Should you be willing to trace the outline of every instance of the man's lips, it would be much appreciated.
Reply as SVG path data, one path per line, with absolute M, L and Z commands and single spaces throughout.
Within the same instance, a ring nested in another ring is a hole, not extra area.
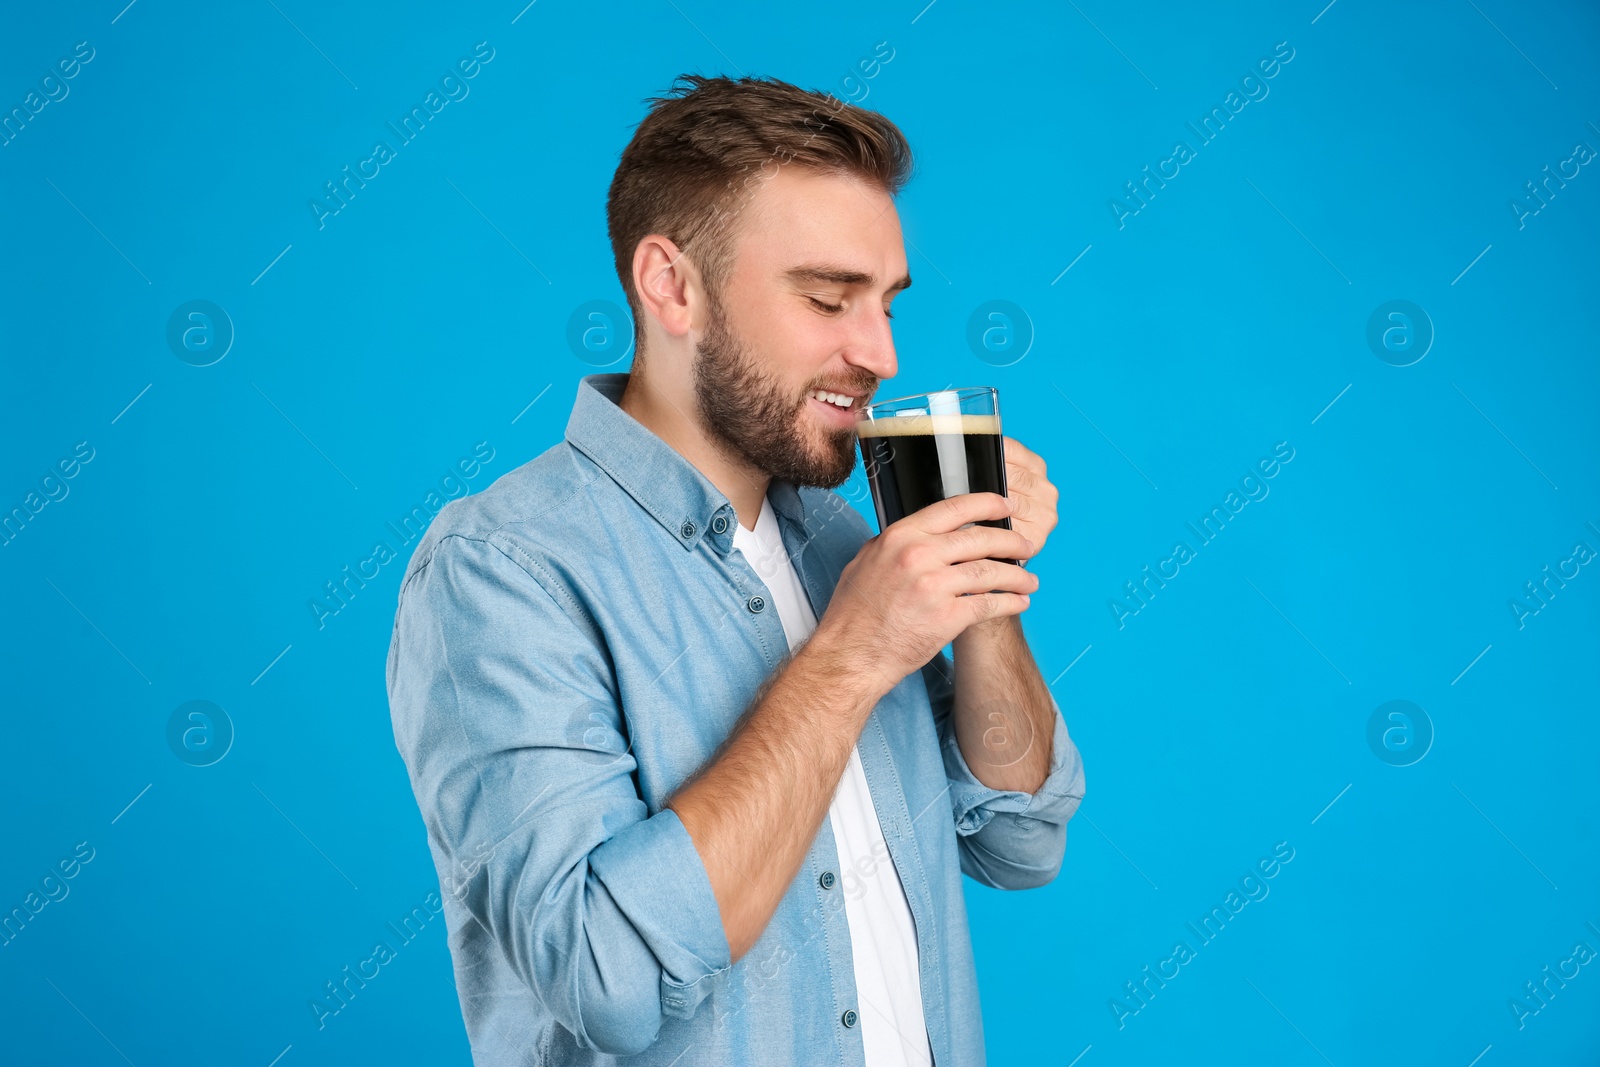
M 808 395 L 807 399 L 808 405 L 815 409 L 833 425 L 841 427 L 854 427 L 858 421 L 858 411 L 863 402 L 859 397 L 848 407 L 841 407 L 830 402 L 817 399 L 816 397 Z

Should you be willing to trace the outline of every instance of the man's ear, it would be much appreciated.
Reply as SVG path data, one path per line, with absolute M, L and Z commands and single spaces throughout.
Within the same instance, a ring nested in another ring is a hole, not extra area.
M 703 290 L 699 272 L 695 265 L 671 239 L 659 234 L 651 234 L 641 240 L 635 250 L 632 266 L 634 284 L 643 306 L 669 336 L 683 337 L 696 325 L 695 321 Z

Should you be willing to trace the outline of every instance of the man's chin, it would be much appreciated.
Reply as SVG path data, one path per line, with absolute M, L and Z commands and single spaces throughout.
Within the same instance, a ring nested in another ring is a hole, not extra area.
M 854 469 L 857 437 L 854 429 L 825 428 L 821 433 L 807 425 L 805 416 L 791 419 L 780 445 L 776 436 L 760 443 L 765 447 L 746 447 L 741 449 L 746 459 L 763 469 L 771 477 L 789 482 L 798 487 L 835 489 L 847 481 Z
M 853 433 L 850 449 L 835 456 L 830 454 L 834 462 L 813 466 L 807 473 L 808 477 L 795 480 L 797 485 L 833 490 L 842 485 L 849 479 L 855 465 Z

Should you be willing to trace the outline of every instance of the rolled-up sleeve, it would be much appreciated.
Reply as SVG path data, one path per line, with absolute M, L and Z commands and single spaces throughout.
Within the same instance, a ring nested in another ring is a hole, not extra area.
M 976 778 L 965 759 L 956 737 L 953 712 L 953 663 L 943 651 L 922 669 L 940 741 L 963 874 L 997 889 L 1023 889 L 1047 884 L 1057 876 L 1063 861 L 1067 824 L 1085 795 L 1085 778 L 1080 754 L 1069 734 L 1061 711 L 1052 694 L 1053 723 L 1051 761 L 1047 777 L 1034 793 L 989 788 Z
M 440 539 L 427 563 L 409 574 L 403 586 L 388 659 L 388 684 L 394 732 L 430 837 L 444 890 L 461 903 L 542 1003 L 584 1045 L 615 1056 L 638 1053 L 656 1041 L 664 1016 L 689 1017 L 732 961 L 706 868 L 682 823 L 670 808 L 651 814 L 632 781 L 634 767 L 605 640 L 576 606 L 535 576 L 549 573 L 513 545 L 453 534 Z

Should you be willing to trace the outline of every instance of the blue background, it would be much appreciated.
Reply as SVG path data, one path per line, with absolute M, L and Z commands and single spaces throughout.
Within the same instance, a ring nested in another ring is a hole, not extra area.
M 992 1063 L 1589 1064 L 1600 1049 L 1600 967 L 1588 965 L 1521 1021 L 1510 1003 L 1583 944 L 1600 951 L 1594 776 L 1600 567 L 1586 565 L 1520 619 L 1509 603 L 1583 544 L 1600 551 L 1595 398 L 1600 169 L 1591 161 L 1521 222 L 1510 204 L 1582 144 L 1600 149 L 1599 14 L 1580 3 L 1189 5 L 888 3 L 761 12 L 691 0 L 626 5 L 197 3 L 99 1 L 9 13 L 0 44 L 0 106 L 9 113 L 82 40 L 95 55 L 0 151 L 3 344 L 0 509 L 17 509 L 80 441 L 94 454 L 0 549 L 6 633 L 0 908 L 9 913 L 82 841 L 95 855 L 0 951 L 5 1060 L 86 1064 L 469 1063 L 442 922 L 435 920 L 320 1030 L 308 1003 L 439 886 L 388 718 L 383 663 L 406 547 L 320 627 L 309 605 L 483 440 L 495 450 L 472 492 L 558 441 L 579 379 L 617 356 L 568 344 L 568 319 L 588 301 L 622 302 L 605 233 L 604 192 L 646 98 L 684 72 L 773 75 L 884 111 L 907 132 L 920 168 L 899 203 L 915 286 L 895 304 L 901 371 L 882 396 L 963 383 L 1000 387 L 1007 431 L 1045 456 L 1063 508 L 1025 628 L 1085 758 L 1089 787 L 1055 883 L 1020 895 L 967 886 Z M 307 206 L 483 40 L 494 59 L 335 216 Z M 224 359 L 199 368 L 167 342 L 168 318 L 193 299 L 219 305 L 235 336 Z M 174 710 L 194 699 L 218 705 L 235 735 L 219 762 L 193 767 L 167 739 Z M 1282 441 L 1295 455 L 1209 545 L 1187 530 Z M 1188 930 L 1282 841 L 1295 855 L 1209 945 Z M 1189 130 L 1282 41 L 1294 55 L 1208 145 Z M 1110 202 L 1183 139 L 1196 156 L 1120 225 Z M 1110 606 L 1182 539 L 1196 556 L 1131 616 Z M 1124 989 L 1183 940 L 1196 956 L 1142 1004 Z M 1372 313 L 1393 299 L 1421 308 L 1391 339 L 1405 359 L 1367 339 Z M 1421 708 L 1387 748 L 1368 743 L 1368 719 L 1395 699 Z M 859 471 L 845 491 L 870 517 Z M 880 40 L 893 59 L 863 71 Z

